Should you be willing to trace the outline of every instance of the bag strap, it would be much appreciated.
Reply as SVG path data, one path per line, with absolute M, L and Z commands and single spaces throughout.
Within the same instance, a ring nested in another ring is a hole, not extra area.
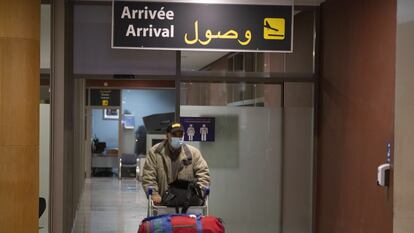
M 168 216 L 167 216 L 163 215 L 165 216 L 161 216 L 158 218 L 154 218 L 149 221 L 149 223 L 150 227 L 147 227 L 147 233 L 152 232 L 157 232 L 161 231 L 164 233 L 172 233 L 173 231 L 172 225 L 171 222 L 171 218 Z
M 184 154 L 185 152 L 186 158 L 186 164 L 184 165 L 188 165 L 192 163 L 192 154 L 187 144 L 183 144 Z
M 189 208 L 189 200 L 188 200 L 182 205 L 181 214 L 186 214 Z
M 164 140 L 158 144 L 158 145 L 154 152 L 160 155 L 161 156 L 162 156 L 161 153 L 161 151 L 167 142 L 167 139 Z M 164 168 L 165 171 L 168 171 L 166 162 L 164 158 L 162 158 L 162 161 Z M 167 176 L 168 178 L 168 175 Z
M 197 216 L 196 219 L 196 221 L 197 233 L 201 233 L 203 232 L 202 229 L 203 229 L 202 227 L 201 216 Z
M 186 201 L 182 206 L 181 214 L 182 213 L 187 213 L 188 209 L 189 209 L 191 200 L 192 198 L 192 193 L 194 192 L 192 192 L 195 187 L 195 184 L 190 182 L 187 187 L 186 195 L 185 199 L 186 197 Z

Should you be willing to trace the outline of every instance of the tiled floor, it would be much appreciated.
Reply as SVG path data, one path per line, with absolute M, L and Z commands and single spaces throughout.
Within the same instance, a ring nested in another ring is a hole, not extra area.
M 76 217 L 72 233 L 136 233 L 140 222 L 146 215 L 147 205 L 147 201 L 144 193 L 141 184 L 134 179 L 125 179 L 119 180 L 116 178 L 94 178 L 90 179 L 86 179 L 85 188 Z

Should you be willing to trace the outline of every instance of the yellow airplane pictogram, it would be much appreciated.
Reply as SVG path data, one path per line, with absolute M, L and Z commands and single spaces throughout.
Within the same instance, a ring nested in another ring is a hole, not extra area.
M 284 40 L 285 38 L 285 19 L 283 18 L 265 18 L 264 21 L 264 39 L 269 40 Z
M 109 101 L 107 100 L 102 100 L 102 106 L 108 106 L 109 105 Z

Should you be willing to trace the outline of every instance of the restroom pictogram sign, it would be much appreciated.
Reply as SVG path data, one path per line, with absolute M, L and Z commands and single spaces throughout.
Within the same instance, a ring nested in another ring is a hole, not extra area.
M 185 141 L 190 141 L 207 142 L 211 142 L 215 141 L 215 118 L 213 117 L 180 117 L 181 124 L 183 125 L 185 134 L 184 137 Z

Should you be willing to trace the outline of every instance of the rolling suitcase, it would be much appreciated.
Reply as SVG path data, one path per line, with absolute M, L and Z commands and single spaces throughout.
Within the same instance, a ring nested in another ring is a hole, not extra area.
M 139 228 L 138 233 L 224 233 L 225 231 L 222 221 L 220 219 L 213 216 L 208 216 L 185 214 L 181 214 L 179 215 L 175 214 L 173 215 L 164 215 L 149 217 L 143 220 Z

